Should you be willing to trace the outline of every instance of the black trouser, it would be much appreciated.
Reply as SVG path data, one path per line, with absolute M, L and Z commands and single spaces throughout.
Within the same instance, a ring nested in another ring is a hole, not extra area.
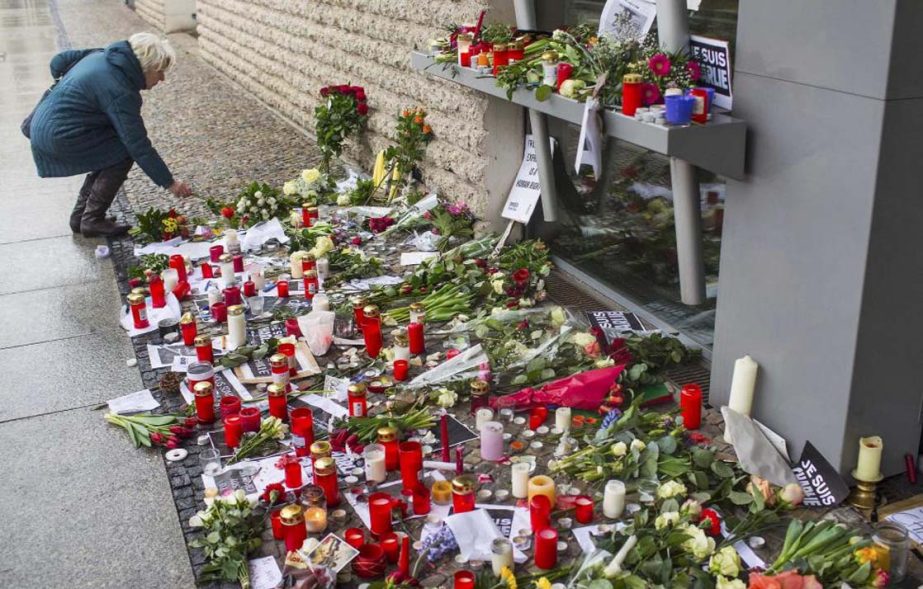
M 125 180 L 134 162 L 130 158 L 111 166 L 88 174 L 80 191 L 71 216 L 71 228 L 78 232 L 80 222 L 91 222 L 103 220 L 108 209 Z

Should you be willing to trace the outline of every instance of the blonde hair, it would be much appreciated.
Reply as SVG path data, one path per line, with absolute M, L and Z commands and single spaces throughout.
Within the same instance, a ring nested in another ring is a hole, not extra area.
M 144 72 L 165 72 L 175 63 L 176 55 L 168 40 L 152 33 L 143 32 L 132 35 L 128 41 Z

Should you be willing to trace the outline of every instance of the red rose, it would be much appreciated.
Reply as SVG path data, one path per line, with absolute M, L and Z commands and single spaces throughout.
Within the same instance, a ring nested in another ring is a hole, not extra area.
M 341 94 L 349 94 L 350 92 L 350 88 L 352 88 L 348 85 L 340 85 L 335 88 L 337 88 L 337 92 Z
M 716 511 L 710 508 L 706 508 L 702 510 L 700 517 L 700 524 L 707 521 L 709 526 L 705 528 L 706 533 L 714 537 L 719 536 L 721 531 L 721 521 L 720 517 Z
M 283 483 L 270 483 L 265 489 L 260 499 L 267 504 L 272 505 L 284 497 L 286 492 Z
M 235 209 L 229 206 L 226 206 L 221 209 L 221 216 L 226 217 L 224 218 L 230 219 L 234 217 L 235 213 Z
M 512 277 L 514 281 L 518 284 L 525 284 L 529 280 L 530 274 L 529 270 L 526 268 L 522 268 L 513 273 Z
M 357 110 L 358 114 L 364 116 L 368 114 L 369 109 L 367 104 L 363 102 L 362 102 L 357 105 Z
M 358 236 L 354 236 L 351 240 L 352 245 L 357 245 L 357 246 L 362 244 L 362 239 Z
M 328 96 L 330 92 L 330 88 L 328 87 L 324 87 L 320 89 L 320 94 L 323 98 Z
M 365 90 L 359 89 L 360 90 L 356 91 L 355 96 L 356 100 L 362 102 L 366 100 L 366 95 L 364 91 Z
M 350 86 L 349 88 L 351 93 L 355 95 L 356 95 L 361 92 L 363 92 L 363 88 L 359 86 Z

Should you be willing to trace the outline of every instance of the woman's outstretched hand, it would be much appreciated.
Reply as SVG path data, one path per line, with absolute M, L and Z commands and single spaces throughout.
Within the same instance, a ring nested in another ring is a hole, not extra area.
M 167 189 L 175 196 L 180 197 L 186 197 L 191 196 L 193 192 L 190 186 L 184 182 L 179 180 L 174 180 L 173 184 Z

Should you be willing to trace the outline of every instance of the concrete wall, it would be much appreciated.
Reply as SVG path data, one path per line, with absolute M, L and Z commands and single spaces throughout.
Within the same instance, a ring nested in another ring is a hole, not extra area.
M 923 259 L 915 242 L 923 217 L 918 187 L 923 185 L 921 134 L 923 130 L 923 78 L 911 62 L 922 49 L 923 39 L 916 33 L 923 24 L 923 8 L 911 0 L 886 0 L 873 5 L 859 0 L 744 0 L 740 2 L 734 112 L 749 124 L 748 179 L 728 182 L 711 390 L 713 404 L 726 404 L 734 359 L 748 353 L 762 365 L 752 415 L 788 439 L 795 459 L 808 439 L 844 474 L 855 466 L 859 436 L 880 434 L 886 446 L 882 468 L 886 475 L 902 471 L 904 453 L 916 454 L 920 436 L 921 386 L 918 367 L 923 353 L 923 317 L 915 308 L 923 296 Z
M 159 30 L 164 30 L 165 24 L 165 0 L 135 0 L 134 7 L 138 15 L 147 22 Z
M 351 149 L 344 156 L 367 167 L 371 165 L 375 153 L 388 144 L 395 125 L 395 116 L 400 109 L 420 105 L 427 109 L 436 138 L 429 146 L 423 168 L 427 184 L 440 189 L 443 194 L 467 199 L 482 214 L 497 208 L 496 200 L 507 192 L 522 152 L 522 115 L 517 107 L 476 94 L 450 82 L 440 82 L 409 69 L 409 52 L 414 48 L 426 48 L 427 40 L 439 34 L 442 24 L 473 21 L 487 2 L 480 0 L 439 1 L 421 0 L 322 0 L 310 3 L 281 0 L 198 0 L 199 41 L 204 59 L 309 133 L 313 131 L 313 110 L 319 103 L 319 88 L 329 84 L 351 83 L 365 87 L 371 109 L 366 143 Z M 512 20 L 509 0 L 498 2 L 494 17 Z M 488 129 L 494 133 L 488 142 Z

